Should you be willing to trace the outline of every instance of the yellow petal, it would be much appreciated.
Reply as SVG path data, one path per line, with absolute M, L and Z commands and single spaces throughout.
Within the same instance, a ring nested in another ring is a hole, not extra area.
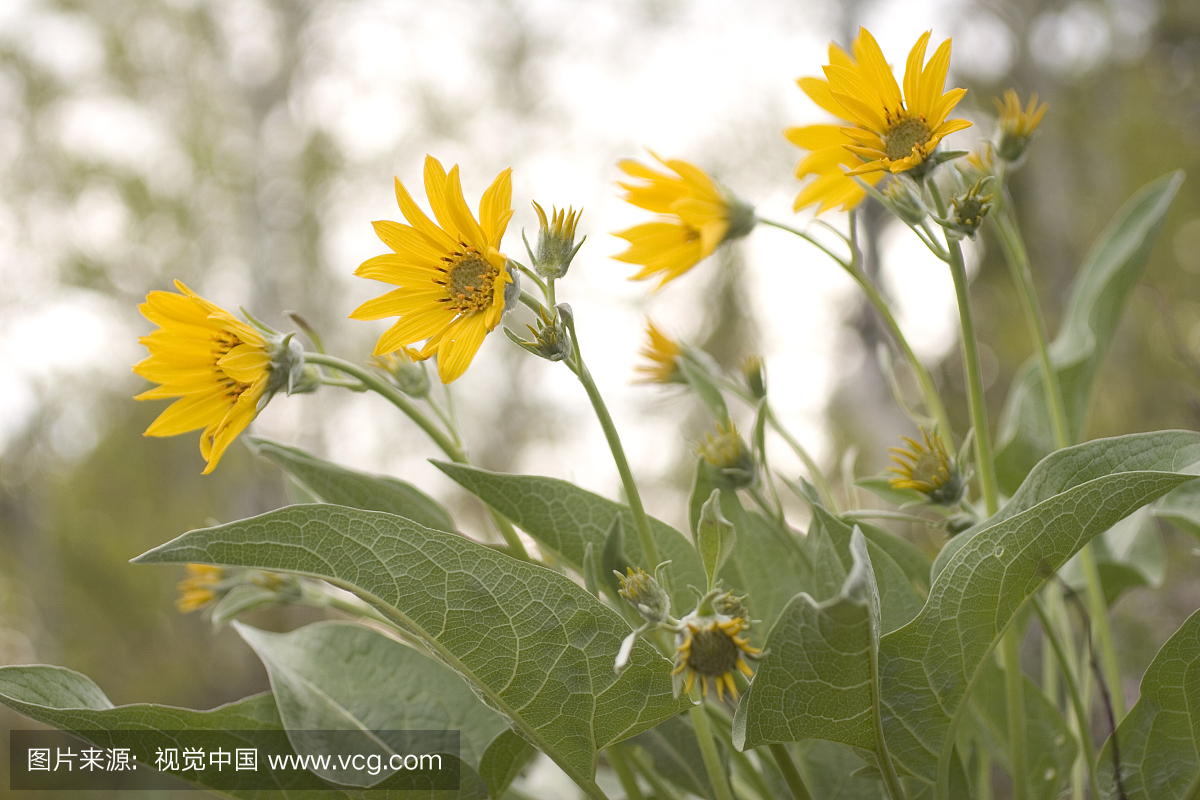
M 231 378 L 242 383 L 252 383 L 260 377 L 267 369 L 270 363 L 270 357 L 264 349 L 250 345 L 243 344 L 233 348 L 217 362 L 217 366 L 227 375 Z
M 479 211 L 481 224 L 490 246 L 499 248 L 509 220 L 512 214 L 511 207 L 511 177 L 512 169 L 508 168 L 500 173 L 481 197 Z
M 464 317 L 456 322 L 439 344 L 437 361 L 440 380 L 448 384 L 462 375 L 470 364 L 488 332 L 484 313 L 475 312 Z
M 397 201 L 404 216 L 413 227 L 436 244 L 439 249 L 445 252 L 451 252 L 455 247 L 457 243 L 454 238 L 449 235 L 431 221 L 416 203 L 398 178 L 394 178 Z
M 921 114 L 923 96 L 920 85 L 925 54 L 931 31 L 926 31 L 921 36 L 911 50 L 907 61 L 904 78 L 904 94 L 907 106 L 913 113 Z

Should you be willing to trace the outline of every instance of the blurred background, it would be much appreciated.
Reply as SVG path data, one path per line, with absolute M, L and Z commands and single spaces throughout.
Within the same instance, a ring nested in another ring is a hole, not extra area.
M 847 45 L 860 24 L 870 27 L 895 65 L 923 30 L 955 40 L 949 83 L 971 89 L 957 111 L 977 124 L 948 142 L 964 150 L 993 131 L 992 97 L 1011 86 L 1052 106 L 1028 159 L 1011 183 L 1052 334 L 1087 246 L 1135 188 L 1178 167 L 1189 171 L 1103 370 L 1089 437 L 1200 423 L 1200 6 L 1192 0 L 879 0 L 875 2 L 663 0 L 447 0 L 435 4 L 410 0 L 5 0 L 0 12 L 0 664 L 59 663 L 90 675 L 114 701 L 211 707 L 267 688 L 265 673 L 237 637 L 171 605 L 184 570 L 130 565 L 128 559 L 191 528 L 264 512 L 288 502 L 280 473 L 236 443 L 212 475 L 202 477 L 196 435 L 147 440 L 140 434 L 165 405 L 130 399 L 148 386 L 129 369 L 146 354 L 136 339 L 152 328 L 136 311 L 147 292 L 181 279 L 205 297 L 283 328 L 285 310 L 299 311 L 320 329 L 333 353 L 365 360 L 385 323 L 349 322 L 345 315 L 382 287 L 351 275 L 361 261 L 383 251 L 369 222 L 399 218 L 391 183 L 395 174 L 423 201 L 421 166 L 426 152 L 460 166 L 469 201 L 504 167 L 514 166 L 514 217 L 504 247 L 521 258 L 520 229 L 537 230 L 529 201 L 585 208 L 579 230 L 590 237 L 558 294 L 575 308 L 581 341 L 622 433 L 652 515 L 681 524 L 696 442 L 707 417 L 689 397 L 632 382 L 645 314 L 732 370 L 746 354 L 765 355 L 775 407 L 833 476 L 851 452 L 858 476 L 882 471 L 886 447 L 913 427 L 891 399 L 874 354 L 884 336 L 849 279 L 815 250 L 777 230 L 761 229 L 656 294 L 626 280 L 631 266 L 610 259 L 624 244 L 608 234 L 646 218 L 618 200 L 616 160 L 655 152 L 700 164 L 773 219 L 808 224 L 791 213 L 797 152 L 782 138 L 783 127 L 823 120 L 793 79 L 819 73 L 831 38 Z M 473 460 L 487 469 L 561 476 L 615 498 L 620 484 L 581 388 L 565 368 L 531 358 L 495 334 L 454 390 Z M 487 535 L 476 506 L 425 461 L 438 451 L 381 400 L 327 388 L 315 396 L 276 399 L 253 430 L 353 467 L 404 476 L 448 504 L 468 532 Z M 867 251 L 910 339 L 942 385 L 961 433 L 967 428 L 951 277 L 911 234 L 867 207 Z M 1167 588 L 1128 592 L 1115 609 L 1130 693 L 1159 644 L 1200 604 L 1195 541 L 1165 527 Z M 1031 349 L 1007 269 L 986 234 L 968 251 L 993 425 L 1012 377 Z M 254 617 L 257 625 L 288 629 L 308 619 L 299 611 L 270 611 Z M 802 468 L 776 447 L 776 465 L 795 476 Z M 0 729 L 28 724 L 0 709 Z

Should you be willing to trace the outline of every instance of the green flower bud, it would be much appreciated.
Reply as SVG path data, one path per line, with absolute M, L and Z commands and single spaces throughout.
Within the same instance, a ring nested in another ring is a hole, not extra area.
M 655 579 L 643 570 L 629 567 L 627 576 L 614 571 L 621 585 L 619 594 L 630 603 L 647 622 L 654 623 L 664 622 L 669 618 L 670 606 L 670 598 Z
M 539 231 L 536 255 L 530 250 L 530 255 L 535 270 L 544 277 L 550 279 L 557 279 L 565 276 L 574 257 L 585 240 L 586 236 L 576 244 L 574 240 L 577 224 L 581 214 L 569 207 L 565 210 L 553 207 L 549 218 L 541 206 L 535 201 L 533 205 L 539 218 Z

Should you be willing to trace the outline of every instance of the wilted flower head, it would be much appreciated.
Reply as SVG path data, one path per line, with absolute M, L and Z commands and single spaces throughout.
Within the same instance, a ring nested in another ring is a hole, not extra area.
M 1024 153 L 1034 132 L 1039 125 L 1048 109 L 1048 103 L 1038 104 L 1038 96 L 1036 92 L 1032 93 L 1026 107 L 1022 109 L 1019 97 L 1014 89 L 1007 89 L 1004 93 L 1004 99 L 992 98 L 999 112 L 999 124 L 1000 138 L 997 148 L 997 153 L 1004 161 L 1017 162 Z
M 951 218 L 946 225 L 949 229 L 973 238 L 993 206 L 993 194 L 983 194 L 991 189 L 995 179 L 989 175 L 982 178 L 965 192 L 952 199 Z
M 658 328 L 653 321 L 647 318 L 646 323 L 646 340 L 639 352 L 645 361 L 635 367 L 635 371 L 642 375 L 638 382 L 664 384 L 685 383 L 677 361 L 684 354 L 681 346 Z
M 431 386 L 430 378 L 424 364 L 420 361 L 418 352 L 412 348 L 405 347 L 391 353 L 374 356 L 375 364 L 390 376 L 402 393 L 412 397 L 421 398 L 428 396 Z
M 177 609 L 182 613 L 189 613 L 205 607 L 223 595 L 221 584 L 225 577 L 224 569 L 218 566 L 192 563 L 187 565 L 188 578 L 176 584 L 180 595 L 176 602 Z
M 628 567 L 626 575 L 615 573 L 620 583 L 619 594 L 632 605 L 647 622 L 658 623 L 667 620 L 670 609 L 670 599 L 666 592 L 653 577 L 640 568 Z
M 888 448 L 896 465 L 888 470 L 897 476 L 888 480 L 894 489 L 913 489 L 926 496 L 931 503 L 946 506 L 956 506 L 962 499 L 967 488 L 968 476 L 963 473 L 955 458 L 949 454 L 941 437 L 921 428 L 922 443 L 906 436 L 901 437 L 907 444 L 907 448 Z
M 699 453 L 714 472 L 716 477 L 722 478 L 729 488 L 739 488 L 749 486 L 755 482 L 757 476 L 756 461 L 731 419 L 722 423 L 718 423 L 714 431 L 706 435 L 704 440 L 697 445 Z
M 735 668 L 749 679 L 754 675 L 746 659 L 760 657 L 762 650 L 750 645 L 749 640 L 739 635 L 750 626 L 747 619 L 720 613 L 702 614 L 695 610 L 681 620 L 682 630 L 676 634 L 675 666 L 673 670 L 676 692 L 682 687 L 684 692 L 690 692 L 699 675 L 702 695 L 707 697 L 710 680 L 714 683 L 719 701 L 727 690 L 736 700 L 737 691 L 733 676 Z
M 675 174 L 659 172 L 648 166 L 630 159 L 622 160 L 618 166 L 629 175 L 645 183 L 619 183 L 627 192 L 624 199 L 633 205 L 660 214 L 659 220 L 638 225 L 614 234 L 630 243 L 629 249 L 614 258 L 643 267 L 632 279 L 659 278 L 659 287 L 678 277 L 712 253 L 724 242 L 747 235 L 756 223 L 753 208 L 716 184 L 706 173 L 688 162 L 677 159 L 664 160 L 655 155 L 656 159 Z

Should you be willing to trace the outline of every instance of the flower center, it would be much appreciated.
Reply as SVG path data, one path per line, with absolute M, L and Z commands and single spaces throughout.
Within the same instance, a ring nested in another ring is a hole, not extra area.
M 445 300 L 453 309 L 460 313 L 485 310 L 490 307 L 493 301 L 493 290 L 499 271 L 482 255 L 476 250 L 464 245 L 464 249 L 444 258 L 448 265 L 445 280 L 438 282 L 445 286 L 448 296 Z
M 725 630 L 715 625 L 692 630 L 692 642 L 687 661 L 688 665 L 699 674 L 706 676 L 715 676 L 727 674 L 737 667 L 739 652 L 737 644 Z
M 945 465 L 938 454 L 931 450 L 925 450 L 918 456 L 912 470 L 912 481 L 925 483 L 935 488 L 939 488 L 948 482 L 949 475 Z
M 887 130 L 884 137 L 886 155 L 891 160 L 901 160 L 912 155 L 914 148 L 922 148 L 932 137 L 932 131 L 922 116 L 905 116 L 900 119 Z

